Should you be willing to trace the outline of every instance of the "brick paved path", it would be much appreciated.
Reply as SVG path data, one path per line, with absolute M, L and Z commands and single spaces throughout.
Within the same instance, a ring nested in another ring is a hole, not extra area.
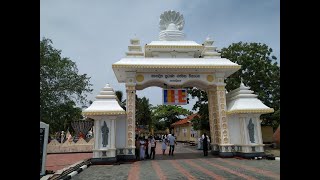
M 110 165 L 99 165 L 91 166 L 72 178 L 74 180 L 85 180 L 122 179 L 135 180 L 140 179 L 144 180 L 154 179 L 158 179 L 162 180 L 167 179 L 248 179 L 252 180 L 257 179 L 280 179 L 280 161 L 270 160 L 242 160 L 231 158 L 226 159 L 215 157 L 211 155 L 204 157 L 202 151 L 198 150 L 194 147 L 180 143 L 175 148 L 174 156 L 168 156 L 168 148 L 165 156 L 162 155 L 161 144 L 158 143 L 155 160 L 148 160 L 138 161 L 132 164 Z
M 46 170 L 51 170 L 55 172 L 58 170 L 62 169 L 80 161 L 87 159 L 92 158 L 93 154 L 91 153 L 69 153 L 67 154 L 47 154 L 46 166 Z

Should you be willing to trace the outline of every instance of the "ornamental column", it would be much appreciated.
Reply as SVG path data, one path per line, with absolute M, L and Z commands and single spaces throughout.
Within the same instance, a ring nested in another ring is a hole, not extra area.
M 113 129 L 113 131 L 111 131 L 111 139 L 110 137 L 111 145 L 111 149 L 116 149 L 115 145 L 116 143 L 116 128 L 117 130 L 115 121 L 117 118 L 117 116 L 110 116 L 109 118 L 111 121 L 111 129 Z M 115 154 L 116 156 L 116 152 L 114 152 Z
M 126 136 L 126 140 L 127 138 L 126 145 L 126 149 L 127 149 L 126 153 L 127 155 L 131 155 L 134 157 L 128 157 L 130 160 L 131 158 L 135 159 L 135 112 L 135 102 L 136 92 L 135 85 L 136 87 L 135 78 L 135 72 L 127 72 L 126 89 L 127 96 L 126 101 L 126 108 L 127 120 L 126 125 L 127 123 Z
M 210 125 L 210 131 L 212 151 L 213 154 L 217 154 L 222 157 L 232 157 L 233 155 L 231 148 L 229 132 L 228 127 L 228 123 L 226 113 L 227 110 L 226 105 L 225 86 L 223 74 L 216 74 L 217 80 L 216 86 L 211 87 L 207 90 L 208 98 L 209 121 Z

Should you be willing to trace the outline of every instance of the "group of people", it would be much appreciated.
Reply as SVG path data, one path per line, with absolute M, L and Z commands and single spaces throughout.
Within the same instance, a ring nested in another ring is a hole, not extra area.
M 155 159 L 155 150 L 157 143 L 157 142 L 153 136 L 149 136 L 148 138 L 138 137 L 136 137 L 135 145 L 136 147 L 135 151 L 136 159 L 138 160 L 151 159 Z M 175 145 L 177 145 L 176 139 L 174 135 L 175 134 L 169 134 L 167 135 L 163 135 L 162 138 L 162 144 L 161 148 L 162 150 L 162 154 L 165 155 L 165 152 L 167 148 L 168 145 L 169 147 L 169 155 L 173 156 Z M 208 151 L 210 147 L 210 140 L 209 136 L 205 133 L 200 137 L 201 139 L 204 156 L 208 156 Z
M 165 155 L 165 152 L 167 148 L 168 145 L 169 147 L 169 157 L 170 155 L 173 156 L 174 149 L 175 145 L 177 145 L 176 139 L 174 135 L 175 134 L 170 134 L 168 135 L 164 135 L 162 138 L 162 147 L 163 155 Z
M 155 159 L 155 150 L 157 143 L 157 142 L 153 136 L 149 136 L 146 140 L 142 137 L 136 137 L 135 145 L 136 147 L 135 151 L 136 159 L 138 160 L 151 159 Z M 177 145 L 176 139 L 173 133 L 168 135 L 163 135 L 162 138 L 162 144 L 161 148 L 164 156 L 167 148 L 168 145 L 169 147 L 169 155 L 173 156 L 174 149 L 175 145 Z
M 135 151 L 136 159 L 139 160 L 150 159 L 154 159 L 155 157 L 156 140 L 155 139 L 153 136 L 150 136 L 146 139 L 145 139 L 142 137 L 136 137 L 135 145 L 136 147 Z
M 198 142 L 198 148 L 199 150 L 203 150 L 204 154 L 204 156 L 207 156 L 208 155 L 208 151 L 210 148 L 210 140 L 209 136 L 205 133 L 203 135 L 199 137 Z

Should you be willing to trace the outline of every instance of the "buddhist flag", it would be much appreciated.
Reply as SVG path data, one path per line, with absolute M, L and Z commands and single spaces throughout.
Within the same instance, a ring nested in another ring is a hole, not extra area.
M 164 89 L 163 92 L 163 104 L 166 105 L 186 105 L 187 103 L 187 90 L 185 89 Z

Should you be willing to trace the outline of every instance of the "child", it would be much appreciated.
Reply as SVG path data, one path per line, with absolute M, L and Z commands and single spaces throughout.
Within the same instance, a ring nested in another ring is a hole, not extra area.
M 165 151 L 167 147 L 167 143 L 166 145 L 167 141 L 165 137 L 164 139 L 163 137 L 162 144 L 163 155 L 165 155 Z

